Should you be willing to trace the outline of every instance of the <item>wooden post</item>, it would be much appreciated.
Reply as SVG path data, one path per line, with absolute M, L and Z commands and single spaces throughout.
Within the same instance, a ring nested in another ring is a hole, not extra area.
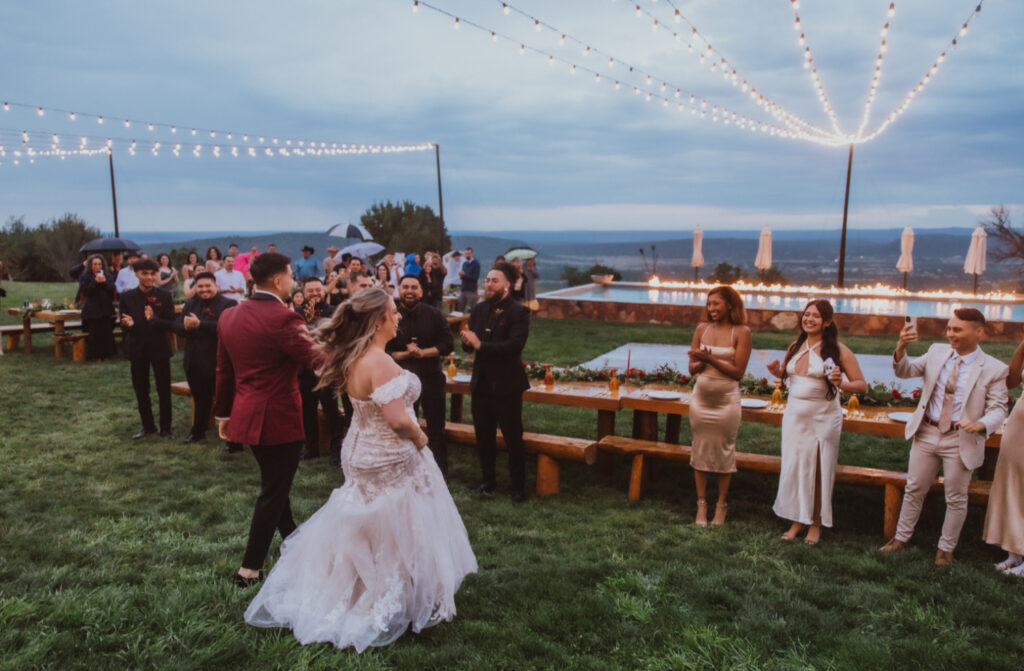
M 609 435 L 614 435 L 616 414 L 615 411 L 605 410 L 598 410 L 598 421 L 597 436 L 598 440 Z M 607 476 L 611 476 L 614 471 L 614 455 L 608 452 L 598 450 L 597 463 L 599 472 Z
M 87 359 L 87 338 L 78 338 L 74 341 L 73 350 L 73 360 L 76 362 L 85 362 Z
M 438 187 L 439 211 L 439 217 L 443 226 L 444 225 L 443 204 L 440 163 L 439 154 L 439 145 L 435 143 L 435 151 L 436 167 Z
M 849 198 L 851 176 L 853 149 L 854 145 L 851 143 L 849 147 L 848 166 L 846 181 L 842 226 L 838 273 L 838 287 L 843 289 L 844 285 L 845 256 L 847 229 L 847 221 Z
M 109 168 L 110 172 L 111 188 L 113 206 L 114 228 L 114 236 L 115 238 L 119 237 L 119 227 L 115 185 L 114 170 L 112 156 L 112 151 L 108 149 Z
M 668 443 L 679 444 L 679 440 L 681 425 L 681 415 L 677 414 L 668 414 L 666 417 L 665 442 Z
M 628 497 L 630 501 L 637 501 L 641 499 L 643 495 L 646 483 L 647 473 L 647 466 L 644 454 L 640 453 L 633 456 Z
M 543 497 L 559 493 L 560 469 L 558 461 L 544 454 L 538 454 L 537 459 L 536 493 L 538 497 Z

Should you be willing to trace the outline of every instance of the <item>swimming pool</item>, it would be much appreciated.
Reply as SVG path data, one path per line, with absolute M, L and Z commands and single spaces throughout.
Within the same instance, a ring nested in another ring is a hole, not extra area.
M 808 301 L 817 298 L 826 298 L 831 302 L 836 312 L 846 314 L 926 317 L 948 319 L 958 307 L 974 307 L 981 310 L 987 320 L 1005 322 L 1024 322 L 1024 301 L 990 301 L 963 299 L 936 299 L 872 296 L 839 296 L 809 292 L 797 293 L 773 293 L 769 291 L 755 291 L 739 289 L 747 308 L 777 311 L 801 311 Z M 656 287 L 640 283 L 615 282 L 607 285 L 588 285 L 546 293 L 538 297 L 543 299 L 685 306 L 704 306 L 708 290 Z

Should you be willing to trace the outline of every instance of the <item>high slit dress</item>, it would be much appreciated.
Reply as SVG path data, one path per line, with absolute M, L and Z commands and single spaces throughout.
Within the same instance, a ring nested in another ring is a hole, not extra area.
M 816 462 L 820 453 L 820 473 L 821 495 L 820 518 L 822 526 L 831 527 L 833 522 L 831 500 L 837 462 L 843 419 L 838 392 L 832 400 L 826 399 L 827 387 L 823 361 L 816 350 L 821 346 L 819 342 L 813 349 L 806 346 L 791 358 L 786 369 L 789 394 L 782 422 L 781 465 L 777 497 L 772 510 L 780 517 L 806 525 L 813 524 Z M 796 374 L 796 362 L 804 356 L 808 357 L 806 375 Z

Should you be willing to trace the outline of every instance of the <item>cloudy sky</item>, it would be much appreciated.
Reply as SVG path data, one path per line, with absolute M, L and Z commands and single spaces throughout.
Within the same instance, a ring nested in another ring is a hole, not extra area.
M 437 208 L 434 152 L 325 157 L 214 158 L 207 146 L 199 159 L 188 148 L 192 142 L 239 144 L 240 134 L 343 143 L 440 144 L 446 221 L 451 230 L 570 229 L 726 229 L 839 227 L 848 149 L 753 133 L 676 109 L 675 88 L 688 108 L 689 95 L 766 122 L 778 122 L 695 56 L 705 42 L 690 37 L 690 24 L 672 20 L 675 7 L 744 78 L 786 110 L 828 130 L 832 126 L 811 85 L 789 0 L 519 0 L 509 5 L 543 22 L 538 32 L 533 20 L 490 0 L 438 0 L 428 3 L 463 19 L 457 30 L 451 17 L 405 0 L 319 0 L 220 2 L 100 0 L 94 3 L 0 0 L 0 99 L 16 104 L 0 115 L 0 137 L 9 151 L 0 164 L 0 217 L 23 216 L 32 224 L 69 211 L 106 230 L 112 230 L 108 162 L 100 156 L 12 162 L 23 130 L 35 141 L 57 132 L 68 147 L 78 135 L 113 139 L 121 230 L 315 230 L 358 217 L 373 201 L 407 199 Z M 1024 2 L 988 0 L 926 88 L 880 138 L 854 148 L 851 227 L 969 226 L 993 204 L 1010 204 L 1024 224 Z M 854 133 L 860 123 L 889 4 L 887 0 L 800 0 L 802 29 L 843 132 Z M 869 130 L 885 118 L 930 67 L 977 5 L 975 0 L 903 0 L 892 19 Z M 126 129 L 116 118 L 177 125 L 178 134 L 137 123 Z M 190 127 L 221 130 L 217 138 L 187 135 Z M 168 150 L 178 140 L 187 146 L 178 158 Z M 164 143 L 157 158 L 148 150 L 155 139 Z M 662 81 L 673 104 L 660 103 Z M 551 66 L 535 49 L 561 59 Z M 139 142 L 137 155 L 126 152 L 131 138 Z M 74 122 L 57 109 L 79 112 Z M 86 113 L 105 115 L 102 126 Z

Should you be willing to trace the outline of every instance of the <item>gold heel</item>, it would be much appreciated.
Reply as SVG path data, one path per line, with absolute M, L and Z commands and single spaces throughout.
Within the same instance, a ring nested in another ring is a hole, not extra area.
M 711 526 L 721 526 L 725 524 L 728 508 L 728 504 L 721 503 L 717 504 L 714 517 L 711 522 Z
M 695 520 L 696 527 L 708 527 L 707 514 L 707 503 L 705 499 L 699 498 L 697 501 L 697 512 Z

